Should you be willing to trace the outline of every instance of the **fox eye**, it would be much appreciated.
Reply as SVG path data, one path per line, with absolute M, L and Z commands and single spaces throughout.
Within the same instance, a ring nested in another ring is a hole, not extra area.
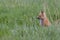
M 41 17 L 40 15 L 39 17 Z

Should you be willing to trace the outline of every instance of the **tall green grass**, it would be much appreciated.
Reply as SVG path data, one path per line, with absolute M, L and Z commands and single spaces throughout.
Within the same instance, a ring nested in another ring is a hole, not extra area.
M 0 0 L 0 40 L 60 40 L 60 25 L 59 24 L 57 25 L 53 24 L 54 22 L 56 20 L 60 18 L 60 9 L 59 0 Z M 44 2 L 46 2 L 46 12 L 47 16 L 50 20 L 52 23 L 52 25 L 49 27 L 41 27 L 39 24 L 39 20 L 37 18 L 38 15 L 41 9 L 42 11 Z

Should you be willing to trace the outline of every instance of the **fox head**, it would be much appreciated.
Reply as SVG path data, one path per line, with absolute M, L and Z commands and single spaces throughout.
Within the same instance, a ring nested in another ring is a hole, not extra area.
M 41 11 L 38 16 L 37 18 L 39 19 L 43 19 L 42 20 L 46 18 L 46 15 L 44 11 Z

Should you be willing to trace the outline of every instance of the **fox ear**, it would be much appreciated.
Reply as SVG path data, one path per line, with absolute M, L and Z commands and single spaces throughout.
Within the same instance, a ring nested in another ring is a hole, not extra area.
M 46 13 L 45 12 L 43 13 L 44 17 L 46 17 Z
M 41 14 L 45 17 L 46 17 L 46 13 L 43 11 L 41 11 Z
M 43 16 L 44 12 L 45 11 L 40 11 L 40 15 L 41 13 Z

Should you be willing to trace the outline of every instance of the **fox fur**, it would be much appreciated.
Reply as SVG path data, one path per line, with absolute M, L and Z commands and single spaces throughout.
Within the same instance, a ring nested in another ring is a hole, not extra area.
M 47 17 L 44 11 L 41 11 L 38 16 L 37 18 L 40 20 L 40 25 L 45 26 L 50 26 L 51 24 L 51 23 Z

